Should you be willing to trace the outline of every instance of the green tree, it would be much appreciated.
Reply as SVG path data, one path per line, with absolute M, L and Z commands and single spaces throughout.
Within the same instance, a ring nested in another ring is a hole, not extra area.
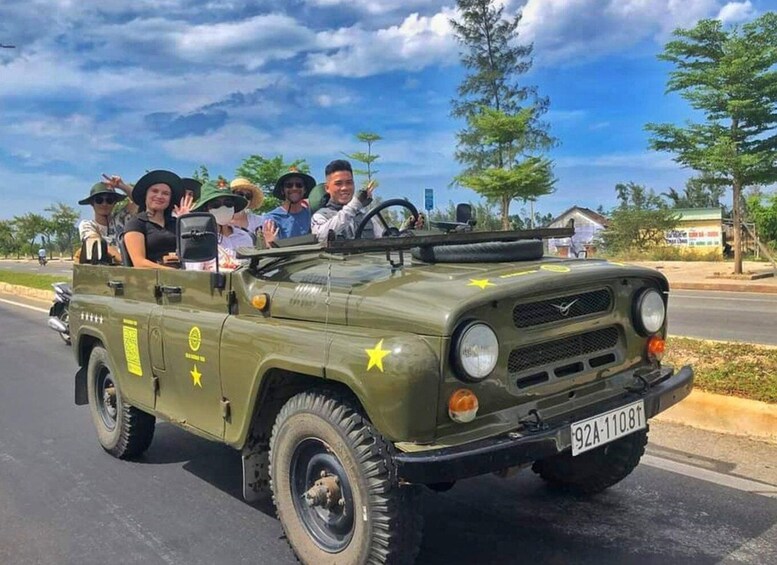
M 466 120 L 466 127 L 458 133 L 456 158 L 466 168 L 455 181 L 500 204 L 502 229 L 510 229 L 509 206 L 514 198 L 526 201 L 551 192 L 554 181 L 551 162 L 534 154 L 554 145 L 555 141 L 548 133 L 548 125 L 540 120 L 550 105 L 548 99 L 538 97 L 536 87 L 518 85 L 517 78 L 530 69 L 533 45 L 519 45 L 517 29 L 521 14 L 511 19 L 503 18 L 503 7 L 492 0 L 457 0 L 461 19 L 450 21 L 455 33 L 464 50 L 460 61 L 469 72 L 457 89 L 458 99 L 452 101 L 452 116 Z
M 246 178 L 261 188 L 265 195 L 265 200 L 260 208 L 262 212 L 271 210 L 280 205 L 280 201 L 271 194 L 279 177 L 288 172 L 290 167 L 295 167 L 300 171 L 309 174 L 310 170 L 309 166 L 304 159 L 297 159 L 288 163 L 284 161 L 283 156 L 279 154 L 271 158 L 266 158 L 260 155 L 251 155 L 243 161 L 236 171 L 236 175 Z
M 769 195 L 764 195 L 759 192 L 749 196 L 746 200 L 746 209 L 749 219 L 754 222 L 759 239 L 765 242 L 773 249 L 777 249 L 777 193 L 773 193 Z
M 54 236 L 55 236 L 58 249 L 63 256 L 66 251 L 68 251 L 72 260 L 74 252 L 74 246 L 78 239 L 77 223 L 80 217 L 79 212 L 75 209 L 62 203 L 57 203 L 44 209 L 51 214 L 49 221 Z
M 21 248 L 21 243 L 17 235 L 16 228 L 13 220 L 0 220 L 0 252 L 5 256 L 15 254 L 18 258 Z
M 25 245 L 27 253 L 34 255 L 35 251 L 35 241 L 40 234 L 44 240 L 50 232 L 50 227 L 46 218 L 39 214 L 33 213 L 28 213 L 21 216 L 14 216 L 13 221 L 14 229 L 17 236 Z
M 717 20 L 702 20 L 692 29 L 679 29 L 674 32 L 675 39 L 667 43 L 659 58 L 675 65 L 668 82 L 667 92 L 677 92 L 705 117 L 703 123 L 688 123 L 683 127 L 670 124 L 647 124 L 646 128 L 653 134 L 650 144 L 653 149 L 675 153 L 675 160 L 733 188 L 732 209 L 734 232 L 735 273 L 742 273 L 741 210 L 742 191 L 746 187 L 759 184 L 766 185 L 777 180 L 777 41 L 777 13 L 768 12 L 754 21 L 727 29 Z
M 204 165 L 199 165 L 199 167 L 193 172 L 192 177 L 193 178 L 201 182 L 201 183 L 205 183 L 210 181 L 210 174 L 208 168 Z
M 372 164 L 381 156 L 372 153 L 372 144 L 383 139 L 380 135 L 370 132 L 360 132 L 356 134 L 357 140 L 367 144 L 367 152 L 362 152 L 358 151 L 350 154 L 344 154 L 350 159 L 361 163 L 366 167 L 363 169 L 354 169 L 354 173 L 358 175 L 366 176 L 363 187 L 373 181 L 373 175 L 377 174 L 379 171 L 372 169 Z
M 700 208 L 723 207 L 722 200 L 725 195 L 725 187 L 720 184 L 706 175 L 702 175 L 688 180 L 683 191 L 679 192 L 675 189 L 670 187 L 667 192 L 662 194 L 671 204 L 672 208 Z
M 664 243 L 667 231 L 673 230 L 677 226 L 678 218 L 661 198 L 654 191 L 636 183 L 618 183 L 615 188 L 619 204 L 617 208 L 611 213 L 607 229 L 602 232 L 600 236 L 602 247 L 611 252 L 620 252 L 634 249 L 641 251 Z

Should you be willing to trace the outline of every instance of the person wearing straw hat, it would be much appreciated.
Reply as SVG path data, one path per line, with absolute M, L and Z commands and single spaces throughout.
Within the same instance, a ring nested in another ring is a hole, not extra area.
M 283 202 L 280 206 L 265 214 L 265 220 L 262 227 L 263 236 L 266 243 L 270 244 L 277 239 L 281 239 L 309 234 L 311 221 L 311 211 L 305 200 L 316 185 L 316 180 L 310 175 L 300 171 L 295 167 L 290 167 L 288 172 L 281 176 L 277 181 L 272 194 Z
M 90 251 L 95 242 L 106 241 L 108 253 L 117 262 L 121 263 L 121 255 L 118 249 L 116 240 L 118 231 L 113 212 L 116 203 L 126 198 L 124 194 L 119 194 L 112 186 L 104 182 L 97 182 L 92 187 L 88 196 L 78 201 L 79 205 L 90 205 L 93 209 L 93 219 L 83 219 L 78 223 L 79 240 L 86 243 L 84 248 Z
M 188 213 L 192 205 L 192 196 L 185 196 L 181 178 L 173 172 L 162 170 L 154 170 L 141 177 L 132 189 L 132 200 L 138 205 L 139 213 L 127 223 L 125 228 L 124 243 L 133 266 L 141 268 L 154 268 L 165 267 L 162 263 L 174 260 L 176 247 L 176 222 L 175 217 Z
M 240 247 L 254 247 L 254 241 L 248 231 L 230 224 L 234 216 L 248 206 L 248 200 L 242 196 L 232 192 L 226 187 L 221 188 L 215 182 L 208 182 L 202 185 L 200 199 L 194 204 L 194 211 L 207 212 L 214 216 L 219 229 L 218 238 L 219 264 L 220 269 L 235 269 L 240 265 L 236 258 L 236 250 Z M 184 267 L 188 270 L 213 270 L 215 266 L 212 261 L 203 263 L 186 263 Z
M 258 230 L 261 228 L 263 221 L 263 216 L 251 211 L 259 208 L 264 200 L 264 194 L 261 189 L 249 180 L 242 177 L 236 177 L 229 185 L 230 190 L 235 194 L 245 198 L 248 202 L 248 206 L 242 211 L 236 214 L 231 224 L 246 230 L 255 238 Z

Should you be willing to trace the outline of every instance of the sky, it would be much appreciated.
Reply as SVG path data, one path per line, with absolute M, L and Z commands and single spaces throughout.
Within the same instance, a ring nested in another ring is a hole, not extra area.
M 436 206 L 480 199 L 474 191 L 449 186 L 462 167 L 455 160 L 456 133 L 464 125 L 450 116 L 450 103 L 465 72 L 459 63 L 460 49 L 448 21 L 457 16 L 454 0 L 45 0 L 1 0 L 0 5 L 0 43 L 17 46 L 0 52 L 0 220 L 62 202 L 75 207 L 103 173 L 117 174 L 132 183 L 147 170 L 165 168 L 189 177 L 202 163 L 215 175 L 233 178 L 240 163 L 251 154 L 306 160 L 320 182 L 326 162 L 364 148 L 354 134 L 368 130 L 384 137 L 375 146 L 381 198 L 405 197 L 422 206 L 424 188 L 434 188 Z M 522 12 L 518 41 L 534 45 L 533 68 L 518 80 L 551 100 L 546 119 L 560 144 L 549 153 L 557 180 L 555 193 L 537 201 L 536 211 L 557 215 L 573 205 L 614 207 L 616 183 L 633 181 L 664 193 L 670 186 L 681 190 L 692 173 L 673 162 L 672 156 L 648 150 L 647 122 L 683 122 L 693 115 L 685 100 L 665 92 L 670 65 L 656 58 L 676 27 L 692 27 L 701 18 L 718 18 L 728 24 L 744 23 L 777 6 L 777 0 L 498 0 L 507 16 Z M 519 213 L 523 205 L 513 202 L 511 213 Z

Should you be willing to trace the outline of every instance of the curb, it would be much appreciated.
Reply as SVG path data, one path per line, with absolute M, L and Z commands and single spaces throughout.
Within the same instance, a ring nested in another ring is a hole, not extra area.
M 718 291 L 744 292 L 763 293 L 777 293 L 777 285 L 757 284 L 731 283 L 716 283 L 694 282 L 678 282 L 672 283 L 670 280 L 669 284 L 670 290 L 695 290 Z
M 3 292 L 17 296 L 37 299 L 52 302 L 55 294 L 53 290 L 49 291 L 48 290 L 36 289 L 28 287 L 1 282 L 0 283 L 0 292 Z
M 684 425 L 705 430 L 752 438 L 777 444 L 777 405 L 763 402 L 715 394 L 694 389 L 688 397 L 655 417 L 659 421 Z

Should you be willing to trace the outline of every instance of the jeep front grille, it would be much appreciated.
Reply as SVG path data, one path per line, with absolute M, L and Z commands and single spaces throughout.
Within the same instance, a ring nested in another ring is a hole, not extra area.
M 516 305 L 513 311 L 513 321 L 516 327 L 525 328 L 562 320 L 566 320 L 601 312 L 605 312 L 610 309 L 612 298 L 610 291 L 606 289 L 600 289 L 594 291 L 579 293 L 541 301 Z
M 614 326 L 550 341 L 514 349 L 509 355 L 508 370 L 511 374 L 523 373 L 535 369 L 539 370 L 518 379 L 518 386 L 522 388 L 547 381 L 550 375 L 557 377 L 565 377 L 588 369 L 602 367 L 618 361 L 617 348 L 619 340 L 619 331 Z

